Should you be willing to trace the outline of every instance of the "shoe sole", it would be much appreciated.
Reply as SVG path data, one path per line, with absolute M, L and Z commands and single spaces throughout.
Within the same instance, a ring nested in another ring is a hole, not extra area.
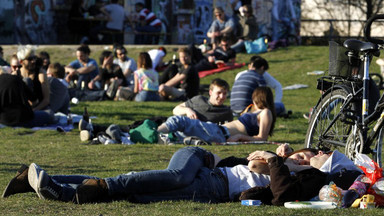
M 19 177 L 27 168 L 28 170 L 28 166 L 23 164 L 19 169 L 15 177 L 12 178 L 5 188 L 2 195 L 2 198 L 5 198 L 13 194 L 15 193 L 8 194 L 11 189 L 10 187 L 11 187 L 16 180 L 18 176 Z
M 31 163 L 30 167 L 29 165 L 28 176 L 28 180 L 30 185 L 35 191 L 39 197 L 39 198 L 43 199 L 39 193 L 38 187 L 39 179 L 39 174 L 37 173 L 38 171 L 38 167 L 35 163 Z
M 84 142 L 87 141 L 91 140 L 91 135 L 89 131 L 87 130 L 83 130 L 81 131 L 80 132 L 80 140 Z

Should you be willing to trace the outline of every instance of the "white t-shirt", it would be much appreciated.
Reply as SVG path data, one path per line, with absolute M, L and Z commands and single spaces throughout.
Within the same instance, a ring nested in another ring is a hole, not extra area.
M 229 190 L 229 197 L 232 201 L 236 195 L 250 188 L 257 186 L 263 187 L 267 186 L 270 182 L 270 176 L 268 175 L 260 174 L 252 172 L 249 170 L 248 166 L 244 165 L 236 165 L 238 166 L 230 167 L 225 167 L 226 172 L 228 180 Z
M 164 58 L 165 54 L 164 51 L 157 49 L 151 49 L 153 50 L 149 50 L 148 53 L 149 54 L 152 61 L 153 69 L 155 69 L 160 62 L 163 56 Z
M 106 27 L 109 29 L 119 30 L 122 31 L 123 29 L 124 22 L 125 16 L 124 8 L 121 5 L 117 4 L 109 4 L 104 7 L 107 12 L 108 12 L 111 19 L 111 20 L 107 22 Z

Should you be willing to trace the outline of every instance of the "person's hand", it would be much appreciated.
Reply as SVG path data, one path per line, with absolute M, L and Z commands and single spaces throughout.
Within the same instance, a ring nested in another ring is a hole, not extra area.
M 191 119 L 198 119 L 196 112 L 190 108 L 187 108 L 186 111 L 186 116 Z
M 164 86 L 166 85 L 162 84 L 159 86 L 158 92 L 163 92 L 164 90 Z
M 242 135 L 240 134 L 235 134 L 237 135 L 232 135 L 226 140 L 229 142 L 234 142 L 241 141 L 241 139 Z
M 210 63 L 214 63 L 215 61 L 215 57 L 213 56 L 208 56 L 208 60 Z
M 256 159 L 264 159 L 266 161 L 271 158 L 276 157 L 276 155 L 272 153 L 265 151 L 257 151 L 253 152 L 246 158 L 250 161 Z
M 93 89 L 94 87 L 94 80 L 90 80 L 92 81 L 88 82 L 88 89 Z
M 290 144 L 281 144 L 281 146 L 280 144 L 276 150 L 276 154 L 282 157 L 284 157 L 291 153 L 292 152 L 292 148 L 288 145 Z

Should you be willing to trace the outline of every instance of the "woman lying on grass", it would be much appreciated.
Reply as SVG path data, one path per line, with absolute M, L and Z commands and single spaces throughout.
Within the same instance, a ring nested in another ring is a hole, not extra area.
M 28 167 L 24 165 L 19 171 L 18 175 L 12 179 L 4 191 L 3 198 L 12 194 L 32 191 L 36 191 L 39 197 L 43 199 L 58 200 L 68 202 L 72 201 L 79 204 L 86 203 L 100 202 L 123 199 L 132 202 L 145 203 L 169 200 L 188 200 L 200 202 L 218 203 L 238 200 L 240 193 L 253 187 L 265 187 L 271 183 L 271 188 L 274 196 L 274 185 L 280 183 L 276 178 L 289 173 L 288 169 L 283 163 L 280 157 L 267 152 L 252 153 L 249 157 L 262 158 L 268 161 L 268 165 L 272 176 L 251 172 L 245 164 L 232 167 L 214 168 L 215 158 L 213 154 L 206 150 L 199 147 L 185 147 L 177 151 L 172 157 L 167 168 L 163 170 L 152 170 L 121 175 L 110 178 L 102 178 L 80 175 L 57 175 L 49 176 L 46 171 L 33 163 Z M 321 177 L 317 182 L 321 186 L 332 180 L 325 178 L 329 175 L 308 166 L 309 169 L 296 173 L 299 177 L 301 172 L 310 171 Z M 289 197 L 288 201 L 300 199 L 303 191 L 299 191 L 294 195 Z M 318 156 L 324 155 L 321 151 Z M 291 178 L 287 175 L 284 179 Z
M 255 109 L 253 112 L 244 114 L 237 120 L 220 125 L 208 122 L 203 122 L 196 119 L 191 119 L 184 116 L 173 116 L 167 119 L 167 121 L 158 127 L 158 132 L 166 134 L 172 132 L 181 132 L 186 136 L 196 136 L 207 142 L 211 142 L 222 143 L 228 141 L 232 142 L 235 141 L 267 141 L 268 135 L 272 135 L 276 118 L 273 98 L 273 94 L 270 88 L 266 87 L 260 87 L 255 89 L 252 95 L 252 98 Z

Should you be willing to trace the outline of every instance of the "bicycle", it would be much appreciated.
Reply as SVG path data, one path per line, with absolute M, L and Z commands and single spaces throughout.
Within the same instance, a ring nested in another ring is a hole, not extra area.
M 313 109 L 305 141 L 305 147 L 327 150 L 338 150 L 345 153 L 350 159 L 354 159 L 357 153 L 371 154 L 372 159 L 381 166 L 381 161 L 382 144 L 384 133 L 384 94 L 380 96 L 380 91 L 374 86 L 374 80 L 370 79 L 369 66 L 373 56 L 380 56 L 380 49 L 384 49 L 384 41 L 370 37 L 371 25 L 375 20 L 384 19 L 384 14 L 380 14 L 369 19 L 366 23 L 364 30 L 364 34 L 367 42 L 351 39 L 346 40 L 341 47 L 336 42 L 330 42 L 330 55 L 329 76 L 324 76 L 318 80 L 318 89 L 324 91 L 317 104 Z

